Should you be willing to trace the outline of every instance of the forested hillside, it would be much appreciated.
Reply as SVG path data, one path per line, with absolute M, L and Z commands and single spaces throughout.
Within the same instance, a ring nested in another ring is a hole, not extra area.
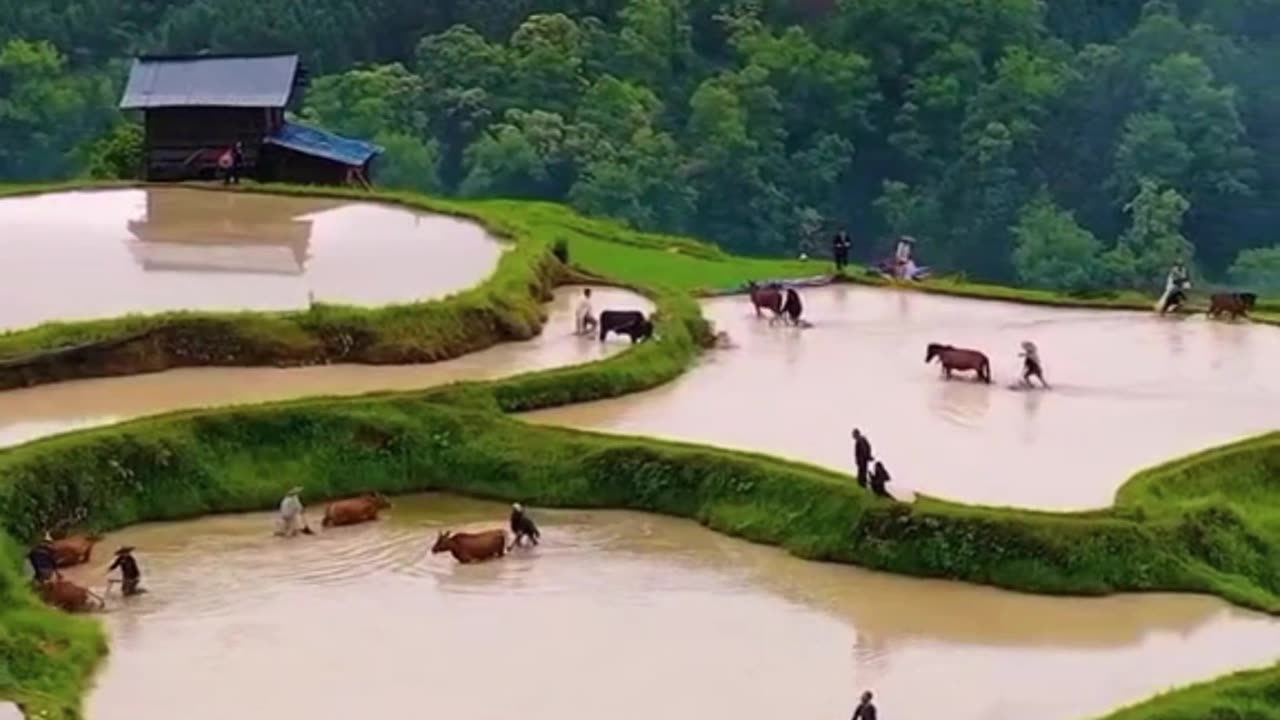
M 689 233 L 740 251 L 774 254 L 814 253 L 834 227 L 847 226 L 863 259 L 886 251 L 891 233 L 916 235 L 922 262 L 980 277 L 1071 290 L 1159 284 L 1170 261 L 1183 254 L 1211 279 L 1258 288 L 1280 284 L 1280 0 L 769 0 L 734 2 L 698 0 L 0 0 L 0 178 L 24 180 L 117 172 L 138 134 L 112 109 L 131 53 L 298 49 L 314 78 L 299 113 L 304 119 L 340 132 L 375 138 L 388 149 L 376 180 L 445 194 L 528 197 L 567 202 L 587 212 L 620 217 L 641 228 Z

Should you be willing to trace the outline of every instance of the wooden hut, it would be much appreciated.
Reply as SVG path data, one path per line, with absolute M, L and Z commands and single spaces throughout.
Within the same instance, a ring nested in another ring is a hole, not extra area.
M 120 105 L 121 109 L 142 111 L 144 122 L 144 178 L 151 181 L 209 179 L 218 175 L 218 158 L 238 141 L 243 147 L 242 175 L 260 180 L 317 184 L 368 183 L 371 160 L 382 151 L 378 146 L 298 124 L 286 118 L 286 111 L 300 103 L 307 76 L 295 53 L 251 55 L 144 56 L 135 58 Z

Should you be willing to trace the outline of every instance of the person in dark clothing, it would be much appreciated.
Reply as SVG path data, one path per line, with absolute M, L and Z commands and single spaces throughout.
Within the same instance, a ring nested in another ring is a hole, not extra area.
M 874 467 L 870 481 L 871 490 L 877 495 L 881 497 L 892 499 L 892 496 L 887 492 L 886 485 L 892 480 L 884 466 L 880 461 L 876 461 Z
M 801 316 L 803 312 L 803 304 L 797 291 L 793 288 L 786 288 L 785 293 L 785 297 L 782 309 L 783 314 L 792 324 L 797 326 L 801 324 Z
M 851 243 L 848 234 L 843 231 L 839 231 L 833 236 L 832 243 L 832 255 L 836 272 L 839 273 L 848 265 L 849 253 Z
M 865 488 L 869 482 L 868 469 L 872 459 L 872 450 L 868 439 L 856 428 L 851 432 L 854 444 L 854 457 L 857 470 L 857 481 L 859 486 Z
M 243 163 L 243 147 L 242 142 L 238 141 L 229 149 L 220 160 L 220 164 L 224 166 L 224 184 L 228 185 L 233 184 L 239 184 L 240 177 Z
M 510 528 L 514 536 L 512 547 L 522 544 L 523 539 L 527 538 L 533 546 L 537 546 L 540 536 L 540 532 L 533 520 L 526 515 L 520 503 L 514 503 L 510 517 Z
M 861 697 L 861 702 L 855 710 L 851 720 L 877 720 L 877 710 L 872 700 L 873 696 L 871 691 L 865 691 Z
M 144 591 L 139 587 L 141 576 L 140 569 L 132 553 L 135 548 L 131 546 L 125 546 L 117 549 L 115 559 L 106 572 L 119 569 L 122 577 L 122 595 L 129 596 L 139 594 Z
M 52 538 L 47 534 L 34 546 L 28 554 L 28 558 L 33 570 L 33 580 L 37 583 L 43 583 L 60 576 L 57 568 L 56 557 L 52 545 Z

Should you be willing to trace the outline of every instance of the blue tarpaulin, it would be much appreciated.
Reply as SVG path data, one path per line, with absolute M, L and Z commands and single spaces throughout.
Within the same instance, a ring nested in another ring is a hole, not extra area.
M 266 138 L 266 142 L 306 154 L 327 159 L 350 166 L 362 166 L 372 157 L 383 152 L 383 148 L 365 141 L 347 138 L 321 130 L 294 123 L 287 122 L 273 135 Z

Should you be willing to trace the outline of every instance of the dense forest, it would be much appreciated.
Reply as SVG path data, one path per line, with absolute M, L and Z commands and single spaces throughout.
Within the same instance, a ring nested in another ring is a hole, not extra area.
M 1280 0 L 332 0 L 0 0 L 0 179 L 25 180 L 130 172 L 140 131 L 114 109 L 130 55 L 140 52 L 299 50 L 313 78 L 297 115 L 328 129 L 374 139 L 386 148 L 375 181 L 445 194 L 549 199 L 648 229 L 692 234 L 749 254 L 825 253 L 826 237 L 837 227 L 852 232 L 855 254 L 867 260 L 886 252 L 893 234 L 913 234 L 922 262 L 975 277 L 1082 292 L 1159 284 L 1171 261 L 1183 256 L 1211 281 L 1271 290 L 1280 285 Z

